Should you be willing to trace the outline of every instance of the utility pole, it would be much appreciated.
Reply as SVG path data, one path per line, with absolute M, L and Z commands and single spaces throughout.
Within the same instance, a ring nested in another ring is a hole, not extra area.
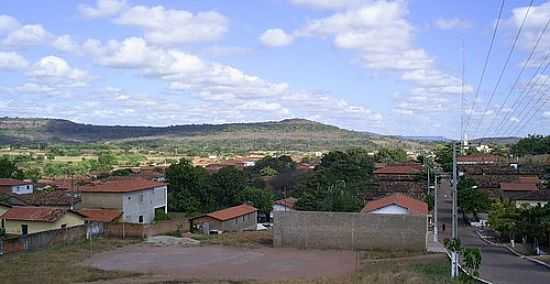
M 429 163 L 426 164 L 428 164 L 427 169 L 427 191 L 429 197 L 430 194 L 430 170 Z
M 457 188 L 458 180 L 456 158 L 456 143 L 453 143 L 453 176 L 452 199 L 452 238 L 454 241 L 458 239 L 457 232 Z M 452 265 L 451 270 L 451 277 L 454 278 L 458 277 L 459 272 L 458 267 L 459 260 L 457 252 L 453 250 L 451 253 L 451 261 Z
M 436 242 L 438 241 L 438 186 L 437 175 L 434 175 L 434 201 L 433 218 L 434 222 L 433 233 L 433 241 Z

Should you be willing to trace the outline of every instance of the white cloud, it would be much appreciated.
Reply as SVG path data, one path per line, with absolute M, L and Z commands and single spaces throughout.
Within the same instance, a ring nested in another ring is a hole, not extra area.
M 16 19 L 10 16 L 4 15 L 0 15 L 0 33 L 3 33 L 15 30 L 15 29 L 19 28 L 20 24 Z
M 546 118 L 550 118 L 550 111 L 546 111 L 543 113 L 543 117 Z
M 201 12 L 194 14 L 184 10 L 179 10 L 167 9 L 162 6 L 149 7 L 143 6 L 135 6 L 123 12 L 115 21 L 115 23 L 140 27 L 144 29 L 144 36 L 147 41 L 157 44 L 164 45 L 171 45 L 185 43 L 214 41 L 220 38 L 227 31 L 228 21 L 222 14 L 213 11 Z
M 117 14 L 121 11 L 126 7 L 126 0 L 97 0 L 95 7 L 87 5 L 79 5 L 79 10 L 82 15 L 87 18 L 92 18 L 107 17 L 112 16 Z
M 512 122 L 516 123 L 520 121 L 520 119 L 514 116 L 513 116 L 508 120 L 511 122 Z
M 23 46 L 36 45 L 42 43 L 46 41 L 50 35 L 41 25 L 25 25 L 9 33 L 3 41 L 3 44 L 10 46 Z
M 464 19 L 456 18 L 438 18 L 438 19 L 434 21 L 434 26 L 439 29 L 443 30 L 462 29 L 468 29 L 472 27 L 472 23 L 469 21 Z
M 57 37 L 52 43 L 52 46 L 57 49 L 62 51 L 69 52 L 77 52 L 79 47 L 78 48 L 78 44 L 74 42 L 70 35 L 65 35 Z
M 91 76 L 85 71 L 72 67 L 62 58 L 54 56 L 46 56 L 41 59 L 30 68 L 28 74 L 32 81 L 38 83 L 52 87 L 60 88 L 79 87 L 86 86 L 91 79 Z
M 293 36 L 280 29 L 276 28 L 277 29 L 269 29 L 264 32 L 260 37 L 260 41 L 261 41 L 263 45 L 273 47 L 287 46 L 293 42 Z
M 1 52 L 0 50 L 0 70 L 20 70 L 26 68 L 28 65 L 28 61 L 23 57 L 15 52 Z

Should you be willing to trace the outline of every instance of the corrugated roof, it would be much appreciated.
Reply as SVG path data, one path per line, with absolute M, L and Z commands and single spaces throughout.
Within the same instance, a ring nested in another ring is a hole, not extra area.
M 224 221 L 236 218 L 242 216 L 250 214 L 256 211 L 257 211 L 257 209 L 247 204 L 244 204 L 236 206 L 220 210 L 206 214 L 206 216 L 213 218 L 220 221 Z
M 122 211 L 115 209 L 94 209 L 84 208 L 77 211 L 80 213 L 85 216 L 87 220 L 99 222 L 109 223 L 112 222 L 118 218 L 122 215 Z
M 28 221 L 47 222 L 52 223 L 56 221 L 62 217 L 67 211 L 64 209 L 48 207 L 12 207 L 1 216 L 0 217 L 1 219 L 12 220 Z
M 33 182 L 21 180 L 9 178 L 0 178 L 0 186 L 12 186 L 25 185 L 29 185 Z
M 535 191 L 539 190 L 537 186 L 537 184 L 524 183 L 514 182 L 507 182 L 503 183 L 500 183 L 500 189 L 503 191 Z
M 292 197 L 289 197 L 285 199 L 282 199 L 274 201 L 274 204 L 281 205 L 279 206 L 284 206 L 288 208 L 294 209 L 297 201 L 297 199 Z
M 116 179 L 88 185 L 81 187 L 81 192 L 90 192 L 113 193 L 119 193 L 139 191 L 159 187 L 166 186 L 166 184 L 141 178 L 127 178 L 125 179 Z
M 368 202 L 366 206 L 360 213 L 369 213 L 375 210 L 380 209 L 386 207 L 390 205 L 396 205 L 407 209 L 410 215 L 428 215 L 428 206 L 426 202 L 421 201 L 400 193 L 396 193 L 389 196 L 374 200 Z

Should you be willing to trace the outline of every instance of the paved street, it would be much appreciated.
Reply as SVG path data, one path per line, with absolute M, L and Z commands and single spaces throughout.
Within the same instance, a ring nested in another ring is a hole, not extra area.
M 512 254 L 504 248 L 492 246 L 479 239 L 472 228 L 460 224 L 459 229 L 459 236 L 464 247 L 480 247 L 482 255 L 482 262 L 480 272 L 481 278 L 488 280 L 494 283 L 504 284 L 513 283 L 527 283 L 531 284 L 546 283 L 550 283 L 550 269 L 520 258 Z M 451 227 L 452 203 L 450 185 L 447 180 L 442 180 L 438 195 L 438 213 L 438 217 L 440 232 L 439 239 L 451 238 Z M 445 224 L 446 228 L 445 232 L 441 232 L 441 224 Z

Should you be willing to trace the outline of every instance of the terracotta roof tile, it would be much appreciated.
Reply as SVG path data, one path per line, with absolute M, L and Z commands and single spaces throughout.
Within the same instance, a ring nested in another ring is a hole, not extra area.
M 8 220 L 34 221 L 45 222 L 53 223 L 63 216 L 67 212 L 65 209 L 46 207 L 12 207 L 1 216 L 0 218 Z
M 33 183 L 29 181 L 7 178 L 0 178 L 0 186 L 11 186 L 24 185 L 28 185 Z
M 241 205 L 232 207 L 220 210 L 206 214 L 206 216 L 213 218 L 220 221 L 224 221 L 236 218 L 242 216 L 250 214 L 257 211 L 257 209 L 247 204 L 243 204 Z
M 374 174 L 392 174 L 411 175 L 421 174 L 423 169 L 421 164 L 401 164 L 399 165 L 389 165 L 379 168 L 374 171 Z
M 519 183 L 532 184 L 539 184 L 540 182 L 540 180 L 538 176 L 520 176 L 518 179 Z
M 292 197 L 289 197 L 285 199 L 282 199 L 274 201 L 274 204 L 281 205 L 279 206 L 284 206 L 288 208 L 294 209 L 297 201 L 297 199 Z
M 494 155 L 490 155 L 479 154 L 475 155 L 471 155 L 461 156 L 457 157 L 457 163 L 495 163 L 499 160 L 499 156 Z
M 35 206 L 59 206 L 70 207 L 80 202 L 80 198 L 72 196 L 64 191 L 58 190 L 56 191 L 39 191 L 32 193 L 34 194 L 21 195 L 21 199 L 25 201 L 27 204 Z
M 92 184 L 81 187 L 81 192 L 94 192 L 115 193 L 119 193 L 139 191 L 159 187 L 166 186 L 166 184 L 141 178 L 126 178 L 124 179 L 116 179 Z
M 84 208 L 77 211 L 80 213 L 85 216 L 87 220 L 99 222 L 109 223 L 112 222 L 118 218 L 123 214 L 120 210 L 112 209 L 92 209 Z
M 368 213 L 381 208 L 391 205 L 397 205 L 404 208 L 408 209 L 410 215 L 428 215 L 428 206 L 426 202 L 421 201 L 400 193 L 396 193 L 389 196 L 374 200 L 368 202 L 366 206 L 360 213 Z
M 517 182 L 503 182 L 505 183 L 500 183 L 500 187 L 502 191 L 535 191 L 539 190 L 537 186 L 537 184 L 521 183 Z

